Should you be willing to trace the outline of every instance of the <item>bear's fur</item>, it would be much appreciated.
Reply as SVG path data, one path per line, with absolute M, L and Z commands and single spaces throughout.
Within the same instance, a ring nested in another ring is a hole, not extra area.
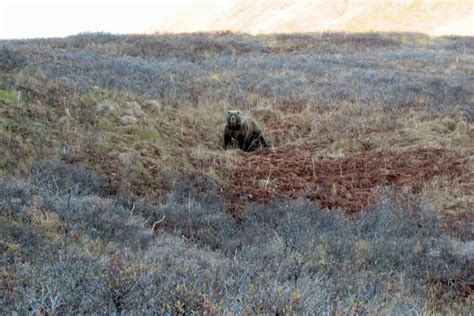
M 226 125 L 224 131 L 224 148 L 227 149 L 233 147 L 237 143 L 240 149 L 247 152 L 253 151 L 259 148 L 268 147 L 268 144 L 264 137 L 261 129 L 257 123 L 251 118 L 240 113 L 240 111 L 233 111 L 229 110 L 227 114 Z

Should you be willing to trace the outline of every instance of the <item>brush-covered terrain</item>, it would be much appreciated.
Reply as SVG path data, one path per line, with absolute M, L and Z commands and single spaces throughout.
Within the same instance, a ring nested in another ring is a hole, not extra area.
M 474 205 L 474 39 L 465 37 L 431 38 L 421 34 L 347 34 L 337 33 L 251 36 L 226 33 L 140 36 L 136 35 L 85 34 L 64 38 L 0 42 L 0 313 L 89 314 L 332 314 L 404 314 L 439 313 L 469 314 L 473 309 L 474 271 L 473 213 Z M 273 147 L 251 153 L 222 149 L 226 109 L 239 109 L 257 119 Z

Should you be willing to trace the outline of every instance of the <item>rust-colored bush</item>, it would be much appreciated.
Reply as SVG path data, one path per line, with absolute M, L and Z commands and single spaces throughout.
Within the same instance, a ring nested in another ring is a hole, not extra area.
M 350 212 L 358 211 L 368 206 L 375 200 L 377 193 L 375 189 L 381 186 L 388 186 L 396 188 L 408 187 L 415 192 L 419 192 L 424 183 L 437 176 L 459 177 L 463 174 L 467 168 L 458 155 L 453 151 L 432 148 L 401 151 L 369 151 L 357 153 L 341 159 L 318 159 L 311 157 L 310 153 L 292 151 L 286 148 L 282 148 L 275 151 L 264 151 L 255 155 L 243 156 L 240 166 L 233 175 L 232 183 L 227 190 L 227 195 L 235 202 L 240 201 L 246 197 L 251 201 L 266 202 L 272 198 L 279 197 L 296 198 L 302 196 L 319 202 L 321 206 L 330 208 L 339 207 L 343 208 Z

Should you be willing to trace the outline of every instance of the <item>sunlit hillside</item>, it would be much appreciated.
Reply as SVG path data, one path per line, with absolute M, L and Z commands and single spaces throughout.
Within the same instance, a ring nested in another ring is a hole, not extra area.
M 229 30 L 254 34 L 260 33 L 305 32 L 331 31 L 364 32 L 375 31 L 420 32 L 435 36 L 444 35 L 474 35 L 474 1 L 466 0 L 393 0 L 380 1 L 374 0 L 261 0 L 231 0 L 229 1 L 204 1 L 187 12 L 179 14 L 157 23 L 152 31 L 183 32 L 221 30 Z

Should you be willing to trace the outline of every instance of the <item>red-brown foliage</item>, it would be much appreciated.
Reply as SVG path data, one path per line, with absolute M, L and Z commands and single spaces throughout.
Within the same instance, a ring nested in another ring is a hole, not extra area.
M 467 169 L 461 158 L 453 151 L 432 148 L 401 151 L 369 151 L 357 153 L 345 158 L 337 159 L 314 159 L 309 152 L 293 151 L 283 148 L 273 151 L 264 151 L 257 154 L 247 155 L 242 158 L 241 165 L 233 174 L 232 183 L 229 187 L 227 194 L 234 202 L 247 198 L 252 201 L 265 202 L 275 197 L 295 198 L 303 196 L 320 203 L 321 207 L 340 207 L 352 212 L 360 210 L 370 205 L 375 200 L 377 193 L 375 189 L 380 186 L 388 186 L 396 188 L 407 187 L 419 193 L 424 183 L 437 176 L 448 176 L 454 178 L 462 175 Z

